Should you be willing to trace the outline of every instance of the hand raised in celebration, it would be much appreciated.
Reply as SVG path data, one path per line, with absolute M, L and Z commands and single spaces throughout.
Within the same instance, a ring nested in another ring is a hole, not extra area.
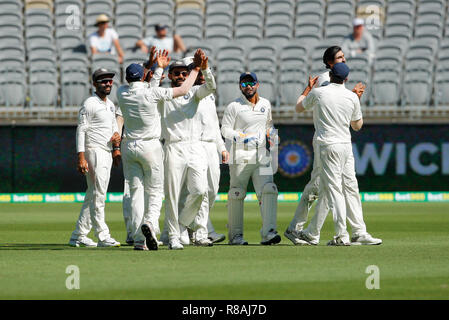
M 162 50 L 164 51 L 159 50 L 159 51 L 157 54 L 156 60 L 158 65 L 158 67 L 165 69 L 167 66 L 168 68 L 171 59 L 172 58 L 168 57 L 168 51 L 166 50 Z
M 363 94 L 366 87 L 367 86 L 360 82 L 356 84 L 352 91 L 359 97 L 359 100 Z

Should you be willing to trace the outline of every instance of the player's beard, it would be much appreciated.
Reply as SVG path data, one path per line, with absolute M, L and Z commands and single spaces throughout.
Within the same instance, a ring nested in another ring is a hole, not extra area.
M 257 92 L 258 91 L 254 91 L 252 94 L 248 94 L 244 92 L 242 92 L 246 99 L 249 100 L 255 96 Z

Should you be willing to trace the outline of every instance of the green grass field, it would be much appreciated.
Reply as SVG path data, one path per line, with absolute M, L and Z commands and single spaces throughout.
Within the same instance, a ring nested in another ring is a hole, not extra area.
M 320 246 L 310 247 L 293 246 L 283 235 L 296 207 L 296 203 L 278 203 L 278 230 L 283 238 L 279 245 L 267 247 L 259 245 L 261 220 L 256 203 L 246 203 L 245 208 L 245 237 L 251 245 L 238 247 L 220 244 L 210 247 L 187 247 L 181 251 L 170 251 L 165 246 L 156 251 L 134 251 L 129 245 L 118 248 L 70 248 L 67 244 L 82 204 L 2 204 L 0 211 L 0 299 L 229 299 L 449 299 L 449 205 L 421 203 L 363 204 L 366 224 L 370 233 L 383 239 L 384 243 L 380 246 L 329 247 L 325 245 L 334 232 L 330 215 L 323 228 Z M 120 204 L 113 203 L 106 206 L 106 218 L 113 237 L 124 243 L 125 231 Z M 212 218 L 218 232 L 226 233 L 226 208 L 224 203 L 217 203 L 212 213 Z M 365 285 L 368 275 L 364 272 L 369 265 L 377 265 L 380 271 L 380 290 L 368 290 Z M 65 272 L 68 265 L 77 265 L 80 271 L 80 290 L 68 290 L 65 285 L 68 276 Z

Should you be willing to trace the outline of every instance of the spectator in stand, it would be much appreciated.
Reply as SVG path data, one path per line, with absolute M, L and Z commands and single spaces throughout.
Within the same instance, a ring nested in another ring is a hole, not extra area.
M 90 35 L 89 36 L 89 45 L 91 49 L 92 55 L 99 53 L 109 53 L 113 55 L 118 55 L 118 60 L 120 64 L 123 63 L 124 54 L 119 42 L 117 32 L 113 29 L 108 27 L 109 20 L 108 16 L 104 14 L 101 14 L 97 17 L 95 26 L 97 26 L 98 30 Z
M 155 46 L 157 51 L 162 50 L 167 50 L 170 54 L 174 53 L 179 54 L 186 52 L 186 48 L 180 35 L 174 34 L 173 37 L 167 35 L 168 31 L 168 25 L 161 25 L 157 24 L 159 25 L 155 25 L 155 36 L 151 36 L 137 41 L 136 46 L 140 48 L 143 52 L 148 53 L 150 47 Z
M 342 51 L 345 52 L 348 58 L 356 56 L 360 54 L 367 54 L 369 59 L 370 63 L 374 60 L 375 52 L 375 41 L 371 34 L 364 27 L 364 20 L 360 18 L 355 18 L 353 21 L 353 32 L 345 37 L 341 45 Z

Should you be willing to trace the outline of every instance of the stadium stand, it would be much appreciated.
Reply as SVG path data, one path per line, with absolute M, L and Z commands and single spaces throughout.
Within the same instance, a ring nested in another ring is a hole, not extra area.
M 92 92 L 90 74 L 99 66 L 110 68 L 116 72 L 114 91 L 124 80 L 124 70 L 130 62 L 143 62 L 147 57 L 134 47 L 137 40 L 154 34 L 154 24 L 167 24 L 170 31 L 182 36 L 187 48 L 185 55 L 192 55 L 197 47 L 202 47 L 206 52 L 218 82 L 217 97 L 220 112 L 238 93 L 237 80 L 240 72 L 250 69 L 260 74 L 262 96 L 266 96 L 273 104 L 274 116 L 287 121 L 299 121 L 310 118 L 310 114 L 298 115 L 292 113 L 292 108 L 308 77 L 326 71 L 322 62 L 322 53 L 327 46 L 340 44 L 344 36 L 352 32 L 352 21 L 356 16 L 365 18 L 367 31 L 376 38 L 376 56 L 371 66 L 364 55 L 346 61 L 352 70 L 347 86 L 351 87 L 360 80 L 368 85 L 362 100 L 365 115 L 378 117 L 394 114 L 408 118 L 416 109 L 430 115 L 437 111 L 449 109 L 449 76 L 449 21 L 447 0 L 175 0 L 25 0 L 1 0 L 0 5 L 0 109 L 9 110 L 16 115 L 33 107 L 39 110 L 56 109 L 72 118 L 83 97 Z M 125 53 L 124 63 L 120 65 L 115 56 L 97 55 L 92 57 L 86 46 L 88 34 L 96 30 L 95 21 L 99 14 L 107 14 L 111 25 L 118 32 L 120 43 Z

